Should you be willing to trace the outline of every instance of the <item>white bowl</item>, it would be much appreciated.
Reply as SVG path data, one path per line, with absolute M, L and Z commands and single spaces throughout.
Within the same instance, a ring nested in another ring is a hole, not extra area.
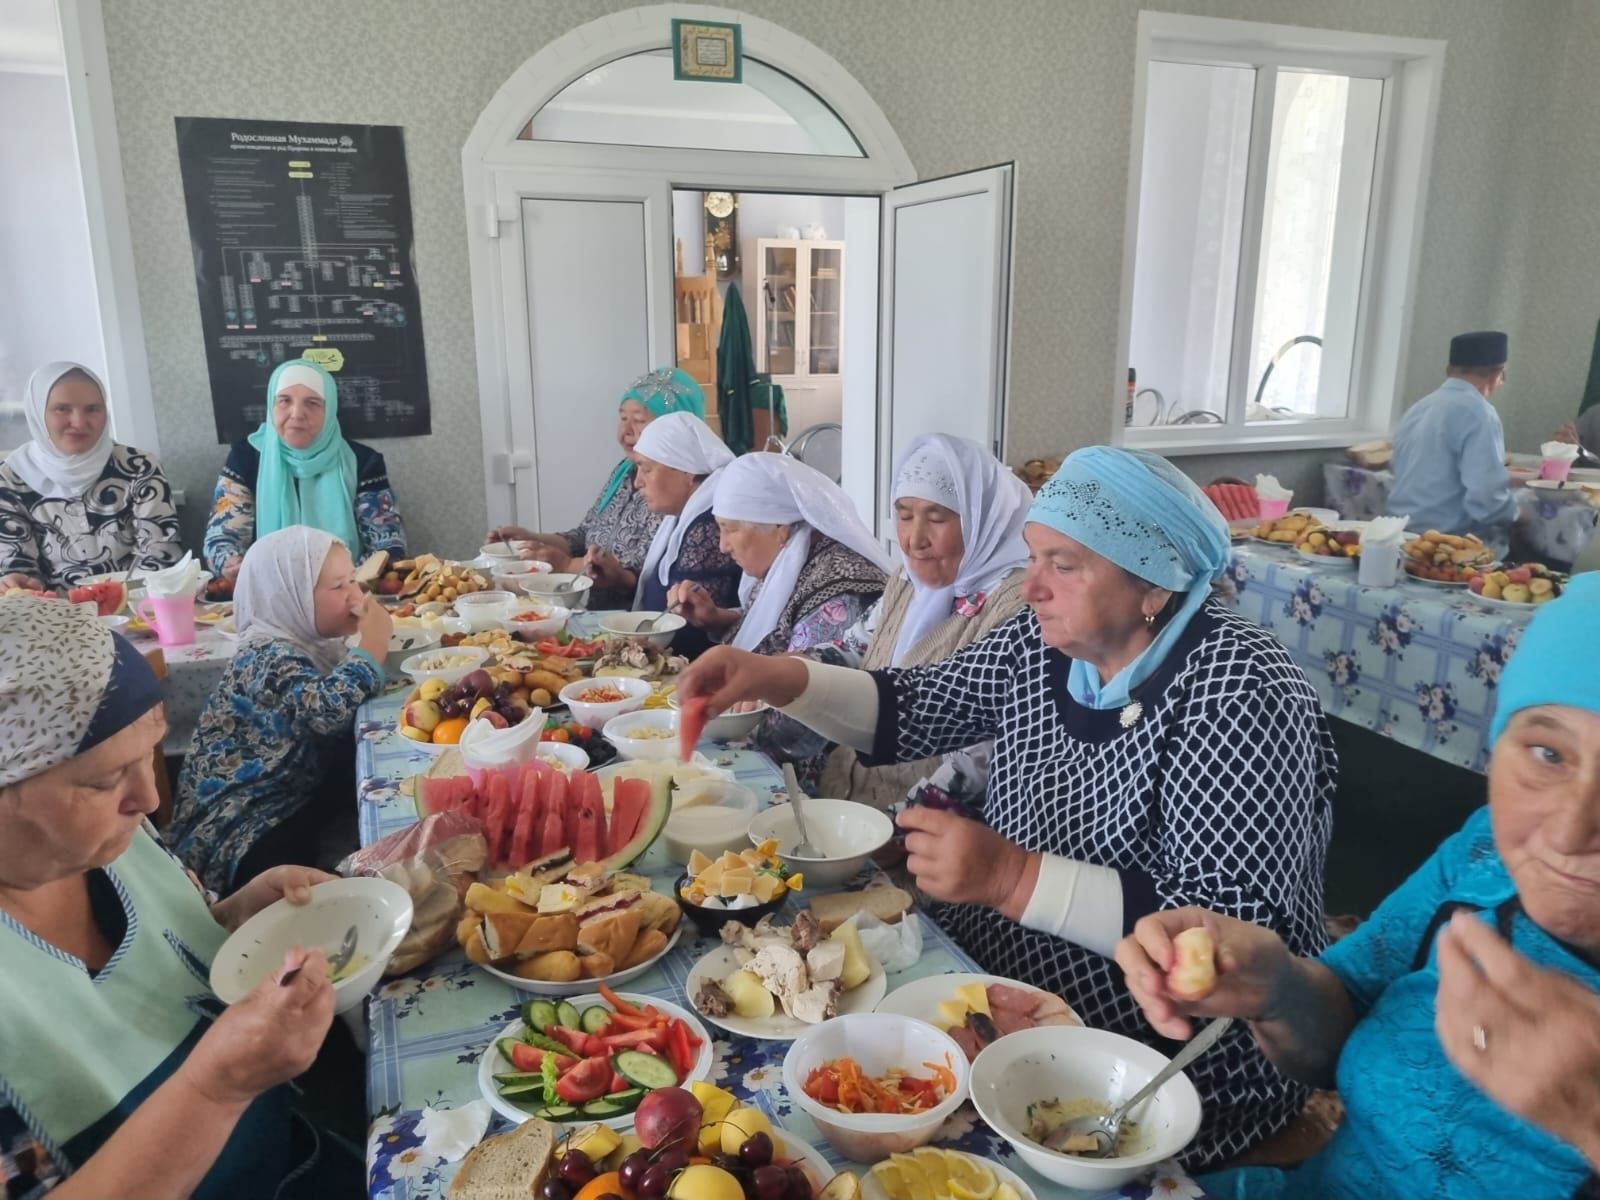
M 280 967 L 286 953 L 294 946 L 321 949 L 331 957 L 339 949 L 350 926 L 357 930 L 356 952 L 343 976 L 334 983 L 336 1012 L 343 1012 L 358 1005 L 376 983 L 411 924 L 414 906 L 405 888 L 382 878 L 356 877 L 313 885 L 308 903 L 296 906 L 283 898 L 258 912 L 231 934 L 214 957 L 210 975 L 211 988 L 225 1004 L 237 1002 Z
M 601 618 L 599 625 L 602 632 L 616 639 L 639 643 L 648 643 L 660 649 L 668 648 L 674 635 L 686 625 L 686 619 L 680 615 L 655 611 L 640 611 L 614 614 Z M 647 632 L 644 627 L 652 622 L 656 623 L 654 629 Z
M 510 615 L 518 599 L 513 592 L 502 590 L 489 590 L 458 596 L 453 603 L 457 616 L 465 622 L 474 633 L 500 628 Z
M 590 577 L 580 574 L 550 572 L 525 576 L 519 582 L 520 589 L 527 595 L 543 601 L 560 604 L 574 611 L 586 610 L 593 581 Z
M 1043 1026 L 1016 1032 L 991 1044 L 980 1053 L 971 1070 L 971 1097 L 983 1120 L 1012 1145 L 1026 1164 L 1051 1180 L 1076 1188 L 1104 1193 L 1144 1174 L 1151 1167 L 1180 1153 L 1194 1137 L 1201 1119 L 1201 1101 L 1191 1081 L 1179 1073 L 1131 1116 L 1138 1126 L 1136 1153 L 1103 1160 L 1051 1152 L 1026 1136 L 1028 1104 L 1049 1098 L 1104 1100 L 1112 1109 L 1134 1094 L 1170 1061 L 1158 1051 L 1121 1035 L 1087 1027 Z
M 448 684 L 454 684 L 479 667 L 490 657 L 488 648 L 458 645 L 454 647 L 427 650 L 409 656 L 400 663 L 400 672 L 419 683 L 428 679 L 439 679 Z M 458 660 L 456 665 L 445 667 L 424 667 L 422 662 L 437 655 L 448 655 L 453 660 Z
M 525 599 L 514 605 L 511 614 L 504 623 L 506 630 L 521 631 L 531 636 L 542 637 L 553 636 L 565 629 L 572 611 L 559 605 Z M 520 613 L 538 611 L 547 614 L 541 619 L 516 619 Z
M 586 751 L 579 746 L 568 743 L 549 741 L 541 741 L 535 750 L 535 757 L 552 761 L 565 773 L 569 774 L 573 771 L 587 768 L 590 762 L 590 757 Z
M 488 557 L 496 559 L 512 560 L 516 558 L 516 552 L 510 542 L 495 542 L 483 544 L 480 548 L 480 557 Z
M 716 859 L 725 851 L 740 851 L 748 846 L 747 830 L 759 804 L 756 794 L 747 787 L 732 780 L 708 779 L 697 781 L 689 788 L 676 790 L 674 807 L 663 828 L 662 836 L 666 854 L 675 863 L 685 865 L 696 848 L 710 858 Z M 692 804 L 683 803 L 682 798 L 689 793 L 708 799 Z
M 809 798 L 803 803 L 809 839 L 819 857 L 800 857 L 789 852 L 801 840 L 790 803 L 772 806 L 757 816 L 749 825 L 748 838 L 756 846 L 770 839 L 778 841 L 778 857 L 795 873 L 804 873 L 807 887 L 833 887 L 847 882 L 866 865 L 871 855 L 889 842 L 894 834 L 894 823 L 884 812 L 860 802 L 825 798 Z
M 384 660 L 385 670 L 390 677 L 396 678 L 405 674 L 404 663 L 414 656 L 439 646 L 442 638 L 441 633 L 414 626 L 396 626 L 393 630 L 388 644 L 389 648 Z M 351 644 L 359 644 L 359 636 Z
M 602 679 L 583 679 L 567 685 L 559 694 L 560 701 L 568 705 L 575 721 L 592 729 L 602 730 L 607 722 L 617 716 L 639 710 L 653 691 L 653 683 L 627 676 Z M 580 693 L 602 686 L 612 688 L 622 693 L 625 698 L 619 701 L 600 703 L 587 702 L 577 698 Z
M 757 727 L 770 709 L 769 705 L 764 702 L 757 702 L 755 707 L 747 711 L 727 711 L 708 721 L 704 731 L 705 736 L 729 742 L 746 740 L 753 735 Z M 677 711 L 680 706 L 676 691 L 669 698 L 669 707 Z
M 613 718 L 605 723 L 602 730 L 603 736 L 614 745 L 622 757 L 629 760 L 676 760 L 679 751 L 678 728 L 678 713 L 664 710 L 633 711 Z M 638 737 L 638 732 L 646 729 L 667 731 L 669 737 Z
M 927 1144 L 969 1095 L 969 1065 L 962 1050 L 946 1033 L 928 1024 L 892 1014 L 844 1014 L 807 1030 L 796 1038 L 783 1059 L 783 1082 L 790 1098 L 844 1158 L 861 1163 L 873 1163 Z M 817 1102 L 805 1093 L 803 1084 L 812 1071 L 829 1061 L 847 1056 L 855 1059 L 865 1073 L 876 1077 L 895 1067 L 926 1077 L 924 1062 L 948 1062 L 958 1085 L 938 1106 L 919 1114 L 846 1114 Z
M 99 619 L 102 624 L 114 632 L 123 633 L 132 618 L 125 614 L 114 614 L 100 617 Z

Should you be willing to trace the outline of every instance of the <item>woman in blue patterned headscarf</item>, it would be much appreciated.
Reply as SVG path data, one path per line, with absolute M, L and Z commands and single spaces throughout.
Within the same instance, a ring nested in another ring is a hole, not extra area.
M 704 419 L 705 401 L 701 385 L 680 368 L 661 367 L 633 381 L 621 396 L 618 411 L 617 439 L 625 456 L 616 464 L 596 500 L 577 527 L 562 533 L 535 533 L 517 525 L 491 529 L 486 540 L 515 542 L 520 558 L 549 562 L 556 571 L 587 571 L 596 581 L 588 601 L 590 609 L 630 608 L 642 567 L 661 517 L 650 510 L 636 488 L 637 475 L 634 448 L 641 431 L 656 417 L 679 411 Z
M 1336 770 L 1333 742 L 1314 690 L 1277 640 L 1209 596 L 1227 558 L 1227 529 L 1212 503 L 1165 459 L 1120 449 L 1093 446 L 1071 455 L 1032 505 L 1022 532 L 1030 553 L 1021 594 L 1029 609 L 942 662 L 869 672 L 714 648 L 680 680 L 679 696 L 707 695 L 713 712 L 739 699 L 764 699 L 833 740 L 857 750 L 864 765 L 922 759 L 992 740 L 993 758 L 981 819 L 915 805 L 899 817 L 917 887 L 940 904 L 933 914 L 987 970 L 1058 992 L 1088 1024 L 1140 1038 L 1150 1032 L 1108 955 L 1126 928 L 1149 912 L 1193 900 L 1272 927 L 1299 954 L 1323 947 L 1322 880 Z M 1281 1129 L 1302 1107 L 1307 1092 L 1278 1073 L 1244 1031 L 1236 1029 L 1188 1069 L 1206 1104 L 1203 1125 L 1186 1158 L 1200 1164 L 1221 1161 Z

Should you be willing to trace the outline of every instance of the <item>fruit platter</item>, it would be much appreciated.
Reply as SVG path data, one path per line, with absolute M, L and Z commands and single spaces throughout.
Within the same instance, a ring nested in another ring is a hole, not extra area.
M 499 660 L 495 665 L 478 667 L 453 683 L 441 678 L 425 678 L 407 697 L 396 723 L 399 732 L 410 740 L 433 747 L 458 744 L 470 721 L 481 718 L 497 728 L 509 728 L 526 720 L 534 709 L 545 710 L 554 707 L 561 689 L 583 677 L 581 670 L 569 659 L 517 654 Z M 417 669 L 433 669 L 426 664 L 437 659 L 441 670 L 449 669 L 451 648 L 442 648 L 433 655 L 425 656 Z
M 1474 570 L 1467 577 L 1467 586 L 1473 598 L 1488 607 L 1527 610 L 1549 602 L 1562 593 L 1568 577 L 1540 563 L 1525 564 L 1496 564 Z
M 1449 586 L 1466 586 L 1469 577 L 1475 569 L 1490 566 L 1494 561 L 1494 553 L 1474 534 L 1459 535 L 1430 530 L 1407 541 L 1403 547 L 1403 564 L 1407 574 L 1418 581 Z
M 1295 544 L 1296 551 L 1302 557 L 1326 563 L 1352 565 L 1360 558 L 1361 532 L 1356 529 L 1334 529 L 1318 526 L 1308 530 Z

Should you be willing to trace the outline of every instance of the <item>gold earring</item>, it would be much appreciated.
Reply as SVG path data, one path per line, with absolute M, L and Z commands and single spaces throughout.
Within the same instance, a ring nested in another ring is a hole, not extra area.
M 1155 614 L 1147 613 L 1144 616 L 1144 623 L 1148 626 L 1153 626 L 1155 618 Z

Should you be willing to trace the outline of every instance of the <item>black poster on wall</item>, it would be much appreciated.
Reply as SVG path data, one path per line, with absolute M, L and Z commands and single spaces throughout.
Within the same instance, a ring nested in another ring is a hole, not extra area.
M 344 436 L 362 438 L 429 434 L 430 412 L 403 132 L 401 127 L 178 117 L 176 130 L 217 433 L 220 442 L 239 441 L 261 423 L 266 411 L 266 388 L 272 370 L 283 360 L 305 356 L 327 367 L 338 383 L 339 418 Z

